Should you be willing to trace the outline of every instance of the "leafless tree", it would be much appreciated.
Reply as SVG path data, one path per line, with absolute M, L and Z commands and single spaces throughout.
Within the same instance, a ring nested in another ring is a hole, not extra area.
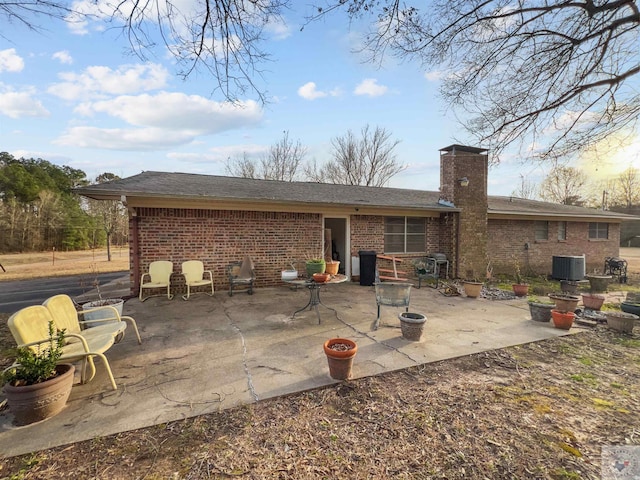
M 88 199 L 88 205 L 91 214 L 96 217 L 106 236 L 107 256 L 107 260 L 111 261 L 112 257 L 111 252 L 111 242 L 112 238 L 115 234 L 120 233 L 126 237 L 127 214 L 126 209 L 120 201 L 112 200 L 98 200 Z M 110 173 L 104 173 L 97 176 L 95 182 L 102 183 L 120 179 L 117 175 Z
M 638 170 L 630 166 L 615 179 L 615 194 L 612 199 L 612 204 L 623 206 L 628 208 L 639 203 L 640 197 L 640 178 Z
M 228 159 L 225 166 L 225 170 L 232 176 L 247 178 L 256 178 L 272 180 L 293 181 L 297 178 L 298 170 L 302 161 L 307 153 L 307 148 L 298 140 L 295 142 L 290 139 L 288 131 L 284 131 L 283 136 L 278 142 L 270 147 L 267 153 L 258 160 L 251 160 L 245 152 L 241 158 L 232 158 Z
M 331 141 L 333 150 L 331 160 L 320 167 L 315 161 L 305 168 L 305 174 L 309 180 L 327 183 L 373 186 L 386 186 L 391 178 L 404 169 L 397 161 L 394 149 L 401 141 L 391 139 L 391 133 L 378 125 L 372 132 L 368 125 L 362 128 L 360 138 L 356 138 L 355 134 L 350 129 L 345 135 L 336 137 Z
M 256 161 L 249 158 L 248 154 L 244 152 L 241 157 L 229 157 L 225 164 L 225 171 L 231 176 L 245 178 L 253 178 L 251 179 L 259 178 L 256 169 Z
M 360 0 L 327 0 L 310 22 L 334 10 L 345 10 L 353 17 L 372 14 L 374 27 L 366 37 L 366 48 L 371 60 L 380 62 L 388 54 L 407 60 L 415 60 L 443 75 L 441 94 L 458 112 L 467 130 L 480 143 L 498 153 L 510 145 L 520 145 L 521 150 L 548 160 L 550 155 L 563 156 L 587 148 L 615 132 L 635 127 L 640 110 L 640 90 L 631 83 L 640 71 L 640 11 L 636 0 L 515 0 L 434 0 L 423 7 L 408 6 L 397 0 L 366 1 Z
M 572 167 L 560 166 L 556 166 L 550 172 L 540 186 L 540 195 L 544 200 L 565 205 L 584 205 L 585 200 L 583 190 L 587 181 L 587 177 L 585 173 L 578 169 Z
M 530 199 L 535 199 L 537 195 L 537 186 L 526 178 L 524 175 L 520 174 L 520 184 L 518 188 L 512 192 L 512 195 L 519 198 Z

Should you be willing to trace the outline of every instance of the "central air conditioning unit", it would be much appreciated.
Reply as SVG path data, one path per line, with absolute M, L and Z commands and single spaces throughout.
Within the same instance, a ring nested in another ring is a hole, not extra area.
M 558 280 L 563 280 L 576 281 L 583 280 L 585 276 L 585 255 L 579 256 L 552 256 L 552 278 Z

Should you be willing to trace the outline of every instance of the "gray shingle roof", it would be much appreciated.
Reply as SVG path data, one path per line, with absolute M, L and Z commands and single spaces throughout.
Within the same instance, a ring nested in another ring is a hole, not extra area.
M 123 196 L 157 198 L 200 199 L 284 203 L 290 203 L 380 207 L 386 208 L 421 209 L 444 211 L 457 211 L 458 209 L 439 204 L 440 193 L 436 191 L 342 185 L 306 182 L 289 182 L 194 174 L 147 171 L 130 177 L 106 183 L 75 189 L 77 193 L 93 198 L 106 198 L 119 199 Z M 613 212 L 503 196 L 488 196 L 488 214 L 574 217 L 631 220 L 638 217 Z

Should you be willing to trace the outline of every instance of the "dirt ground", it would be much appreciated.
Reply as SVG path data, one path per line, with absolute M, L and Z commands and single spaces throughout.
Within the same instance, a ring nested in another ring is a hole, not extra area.
M 203 479 L 244 478 L 248 479 L 361 478 L 476 479 L 600 479 L 602 447 L 616 445 L 640 445 L 640 326 L 630 335 L 616 334 L 601 326 L 580 334 L 458 358 L 314 390 L 207 415 L 29 454 L 0 461 L 0 477 L 16 479 Z M 10 342 L 4 320 L 0 328 L 0 347 Z

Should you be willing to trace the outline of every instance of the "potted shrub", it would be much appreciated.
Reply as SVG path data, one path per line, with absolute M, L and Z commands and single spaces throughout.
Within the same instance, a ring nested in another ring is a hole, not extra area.
M 466 296 L 470 298 L 478 298 L 481 294 L 483 283 L 476 274 L 474 267 L 467 268 L 466 261 L 463 256 L 460 260 L 460 266 L 461 270 L 465 273 L 465 277 L 462 281 L 463 288 Z
M 324 258 L 318 257 L 314 258 L 311 258 L 306 261 L 306 268 L 307 276 L 312 277 L 314 273 L 325 273 L 326 265 Z
M 528 295 L 529 288 L 529 284 L 523 281 L 520 268 L 519 261 L 514 256 L 514 264 L 515 282 L 512 287 L 514 294 L 518 297 L 523 297 Z
M 16 350 L 16 363 L 2 374 L 2 379 L 4 383 L 4 391 L 9 409 L 14 415 L 14 424 L 19 425 L 25 425 L 46 419 L 60 412 L 65 406 L 73 385 L 74 375 L 74 366 L 70 364 L 58 364 L 64 343 L 64 331 L 55 331 L 54 324 L 50 320 L 49 325 L 49 339 L 45 340 L 40 344 L 29 347 L 21 347 Z
M 357 346 L 355 342 L 351 340 L 342 338 L 333 338 L 326 341 L 323 346 L 328 362 L 330 376 L 334 379 L 339 380 L 346 380 L 350 378 L 352 368 L 353 360 L 357 352 Z
M 97 271 L 94 267 L 93 272 L 95 276 L 92 284 L 95 288 L 98 296 L 98 300 L 87 302 L 82 304 L 83 312 L 83 319 L 89 321 L 117 318 L 119 320 L 123 313 L 123 309 L 124 299 L 120 298 L 110 298 L 104 299 L 100 287 L 100 283 L 97 275 Z M 94 322 L 87 324 L 87 327 L 93 327 L 101 325 L 104 322 Z
M 334 260 L 327 260 L 326 263 L 325 273 L 327 273 L 331 275 L 337 275 L 339 269 L 340 261 Z

